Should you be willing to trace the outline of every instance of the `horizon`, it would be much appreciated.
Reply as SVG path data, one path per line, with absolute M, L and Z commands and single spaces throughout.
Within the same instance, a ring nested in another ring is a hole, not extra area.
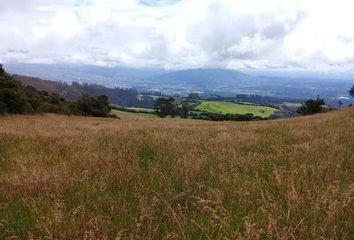
M 0 63 L 15 63 L 62 64 L 69 65 L 89 65 L 106 67 L 151 68 L 159 68 L 170 70 L 216 68 L 237 70 L 243 72 L 258 71 L 299 73 L 340 74 L 354 74 L 354 32 L 349 24 L 354 21 L 354 16 L 350 13 L 354 6 L 350 0 L 309 1 L 297 0 L 286 1 L 274 0 L 269 1 L 253 0 L 249 1 L 213 0 L 129 0 L 123 1 L 103 0 L 54 0 L 48 1 L 40 0 L 23 2 L 16 0 L 5 0 L 0 9 L 0 26 L 3 30 L 0 34 Z

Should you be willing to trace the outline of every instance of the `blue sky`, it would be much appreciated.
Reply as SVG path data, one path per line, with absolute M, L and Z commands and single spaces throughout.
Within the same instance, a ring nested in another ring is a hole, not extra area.
M 354 30 L 352 24 L 354 20 L 354 2 L 350 0 L 187 0 L 28 0 L 1 0 L 0 10 L 0 62 L 78 63 L 111 66 L 117 65 L 140 66 L 157 66 L 169 68 L 185 68 L 208 67 L 278 69 L 325 71 L 354 71 Z

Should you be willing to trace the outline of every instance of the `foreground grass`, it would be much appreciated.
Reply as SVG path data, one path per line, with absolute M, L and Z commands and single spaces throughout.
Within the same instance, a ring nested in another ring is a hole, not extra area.
M 275 113 L 277 109 L 269 107 L 262 106 L 250 104 L 240 104 L 228 102 L 216 101 L 202 101 L 201 104 L 196 107 L 196 109 L 213 113 L 228 114 L 246 114 L 250 113 L 254 115 L 255 116 L 263 117 L 265 118 L 270 116 Z
M 51 115 L 39 116 L 9 116 L 0 118 L 0 239 L 115 239 L 354 239 L 354 108 L 305 118 L 249 123 L 219 123 L 187 120 L 159 119 L 99 119 Z
M 117 110 L 112 110 L 111 113 L 124 120 L 138 120 L 151 119 L 158 118 L 158 116 L 151 113 L 152 114 L 144 113 L 135 113 L 123 111 Z

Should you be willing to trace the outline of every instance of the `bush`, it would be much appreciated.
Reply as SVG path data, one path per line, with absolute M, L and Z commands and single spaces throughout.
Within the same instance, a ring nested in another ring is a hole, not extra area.
M 172 117 L 174 117 L 177 113 L 177 109 L 175 105 L 174 100 L 173 98 L 165 99 L 167 98 L 158 98 L 154 106 L 155 113 L 160 117 L 166 117 L 170 115 Z
M 354 85 L 350 90 L 349 92 L 350 96 L 352 96 L 354 99 Z
M 80 99 L 79 99 L 75 105 L 75 107 L 74 112 L 75 112 L 80 115 L 88 116 L 101 117 L 105 117 L 109 116 L 111 109 L 108 101 L 108 97 L 103 95 L 96 97 L 92 97 L 87 94 L 83 94 Z
M 319 97 L 316 99 L 310 99 L 304 102 L 304 104 L 298 110 L 299 113 L 303 115 L 310 115 L 322 112 L 323 111 L 323 107 L 321 106 L 325 105 L 325 103 L 324 99 L 320 99 Z

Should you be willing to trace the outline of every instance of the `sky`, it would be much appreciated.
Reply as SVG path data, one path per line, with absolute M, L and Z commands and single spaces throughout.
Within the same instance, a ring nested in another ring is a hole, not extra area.
M 348 0 L 24 0 L 1 0 L 0 9 L 0 62 L 88 64 L 106 66 L 163 67 L 168 69 L 210 67 L 240 69 L 244 68 L 255 69 L 276 69 L 354 72 L 354 0 Z

